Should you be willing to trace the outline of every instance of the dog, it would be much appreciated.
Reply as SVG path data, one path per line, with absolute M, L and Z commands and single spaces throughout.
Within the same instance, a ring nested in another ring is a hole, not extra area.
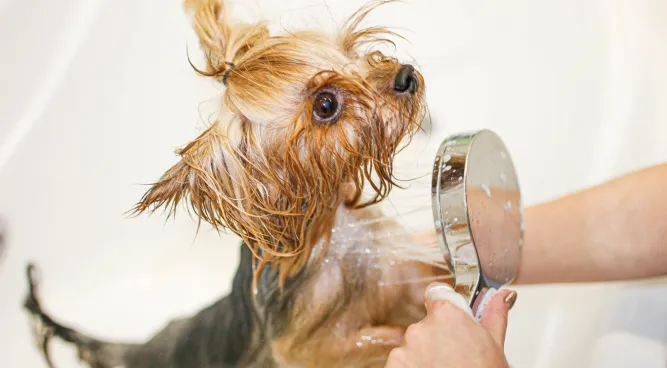
M 445 272 L 438 265 L 391 256 L 390 251 L 376 255 L 387 243 L 387 237 L 367 235 L 390 233 L 401 225 L 385 217 L 378 206 L 397 185 L 394 174 L 394 157 L 419 131 L 427 113 L 424 77 L 413 67 L 381 52 L 374 46 L 398 35 L 382 27 L 360 27 L 372 9 L 391 1 L 372 2 L 355 12 L 334 35 L 310 30 L 271 35 L 265 23 L 250 24 L 233 21 L 223 0 L 184 0 L 184 6 L 190 15 L 207 63 L 205 67 L 192 66 L 197 73 L 220 82 L 224 91 L 218 117 L 201 135 L 176 152 L 180 160 L 151 186 L 130 212 L 134 216 L 163 210 L 171 217 L 182 203 L 197 220 L 219 230 L 230 230 L 241 238 L 239 263 L 230 294 L 192 315 L 172 321 L 145 343 L 115 343 L 87 335 L 58 322 L 41 308 L 33 263 L 27 269 L 29 292 L 24 306 L 35 321 L 38 343 L 49 366 L 48 342 L 53 336 L 75 345 L 82 361 L 92 368 L 355 367 L 383 367 L 392 349 L 400 345 L 408 326 L 424 318 L 423 291 L 426 283 L 399 283 L 407 279 L 437 277 Z

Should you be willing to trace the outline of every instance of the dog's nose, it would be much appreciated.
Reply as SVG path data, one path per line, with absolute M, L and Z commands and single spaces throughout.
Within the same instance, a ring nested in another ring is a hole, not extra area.
M 394 91 L 397 93 L 412 93 L 415 91 L 417 82 L 414 73 L 414 67 L 411 65 L 402 65 L 399 70 L 395 77 L 394 86 Z

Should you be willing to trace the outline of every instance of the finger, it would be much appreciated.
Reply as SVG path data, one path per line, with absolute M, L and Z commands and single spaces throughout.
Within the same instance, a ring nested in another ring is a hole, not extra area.
M 509 311 L 513 306 L 517 296 L 516 292 L 511 290 L 502 290 L 495 292 L 486 306 L 480 319 L 480 323 L 487 331 L 501 348 L 504 347 L 507 325 Z
M 443 283 L 432 283 L 426 288 L 425 299 L 425 305 L 428 313 L 431 314 L 435 308 L 436 308 L 444 302 L 448 302 L 456 306 L 470 316 L 474 318 L 468 303 L 463 296 L 455 292 L 453 288 L 447 284 Z
M 491 300 L 497 289 L 493 288 L 482 288 L 473 305 L 472 310 L 476 320 L 479 321 L 482 315 L 487 304 Z

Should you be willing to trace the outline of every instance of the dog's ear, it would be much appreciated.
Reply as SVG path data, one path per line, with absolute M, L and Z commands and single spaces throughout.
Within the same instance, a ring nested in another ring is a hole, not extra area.
M 177 207 L 184 200 L 188 201 L 188 208 L 193 210 L 200 223 L 203 219 L 218 229 L 228 227 L 229 213 L 236 213 L 240 212 L 239 204 L 235 199 L 235 186 L 233 182 L 234 171 L 237 166 L 233 160 L 234 144 L 228 136 L 220 131 L 221 127 L 216 123 L 182 149 L 176 151 L 181 159 L 163 175 L 143 196 L 132 212 L 135 216 L 145 212 L 152 213 L 161 208 L 165 209 L 170 217 L 174 215 Z
M 227 71 L 240 63 L 244 54 L 260 41 L 270 36 L 266 23 L 248 24 L 233 22 L 228 15 L 228 10 L 223 0 L 184 0 L 185 9 L 191 15 L 194 29 L 200 41 L 200 45 L 206 56 L 208 70 L 200 73 L 222 80 Z
M 307 244 L 312 244 L 318 239 L 310 238 L 319 232 L 317 226 L 325 226 L 320 221 L 316 221 L 317 214 L 321 212 L 322 202 L 303 195 L 302 186 L 285 179 L 286 172 L 282 172 L 273 160 L 257 154 L 261 151 L 253 137 L 252 128 L 243 118 L 233 117 L 231 121 L 224 124 L 216 123 L 178 152 L 180 160 L 165 173 L 144 195 L 130 212 L 134 216 L 163 209 L 172 217 L 181 203 L 196 217 L 200 225 L 203 220 L 218 230 L 228 229 L 241 237 L 257 257 L 265 260 L 280 259 L 281 284 L 287 275 L 301 268 L 305 261 L 305 257 L 292 257 L 302 253 Z M 316 230 L 306 235 L 307 222 Z

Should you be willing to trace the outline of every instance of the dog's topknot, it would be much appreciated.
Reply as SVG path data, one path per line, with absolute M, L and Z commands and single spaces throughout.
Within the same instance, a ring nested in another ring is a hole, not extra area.
M 185 0 L 184 5 L 187 11 L 192 14 L 194 29 L 200 41 L 200 46 L 206 55 L 207 63 L 207 70 L 203 71 L 196 69 L 200 74 L 213 77 L 226 84 L 229 72 L 234 69 L 245 53 L 263 40 L 269 37 L 269 32 L 264 22 L 255 25 L 241 24 L 234 24 L 230 23 L 224 2 L 220 0 Z
M 254 25 L 230 22 L 222 0 L 187 0 L 186 5 L 193 17 L 194 27 L 208 61 L 206 70 L 198 72 L 227 82 L 220 116 L 202 135 L 178 152 L 181 158 L 144 196 L 135 208 L 135 214 L 164 207 L 172 213 L 183 199 L 200 219 L 219 229 L 229 229 L 244 239 L 258 259 L 277 263 L 282 279 L 300 270 L 306 263 L 314 245 L 327 239 L 338 207 L 343 203 L 351 208 L 376 203 L 388 195 L 393 185 L 393 159 L 401 144 L 419 129 L 425 111 L 423 78 L 415 70 L 411 89 L 396 94 L 395 79 L 403 65 L 378 51 L 364 50 L 363 46 L 385 41 L 394 34 L 381 27 L 360 28 L 360 24 L 373 8 L 390 1 L 375 2 L 361 9 L 346 22 L 339 33 L 332 35 L 311 31 L 303 31 L 271 36 L 264 22 Z M 362 190 L 369 186 L 374 194 L 370 199 L 362 201 Z

